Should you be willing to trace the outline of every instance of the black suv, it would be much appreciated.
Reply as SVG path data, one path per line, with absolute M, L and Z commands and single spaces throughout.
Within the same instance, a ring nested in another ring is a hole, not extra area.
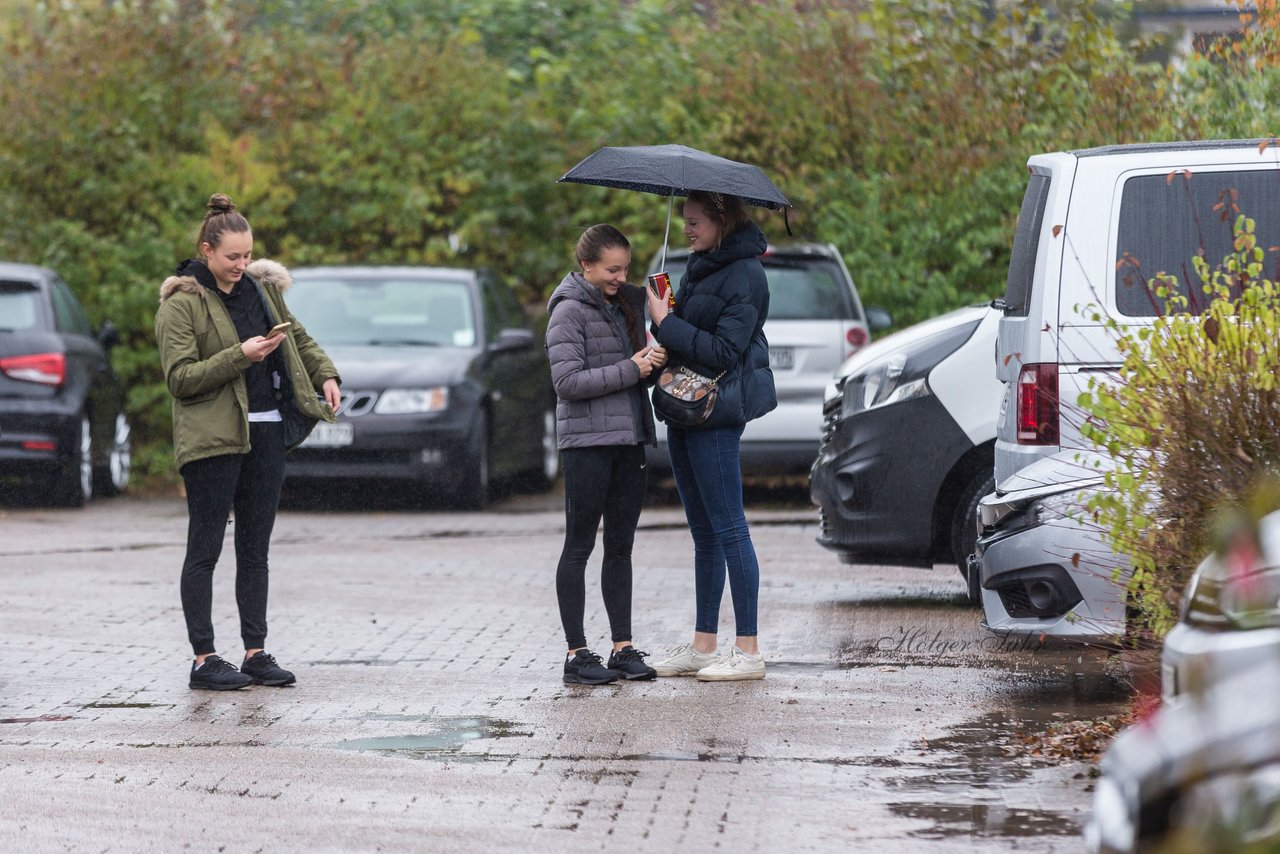
M 123 388 L 106 354 L 119 338 L 109 321 L 94 331 L 70 288 L 50 269 L 27 265 L 0 262 L 0 478 L 19 478 L 28 483 L 35 501 L 79 508 L 93 494 L 115 495 L 127 487 L 130 471 L 130 426 L 124 410 Z

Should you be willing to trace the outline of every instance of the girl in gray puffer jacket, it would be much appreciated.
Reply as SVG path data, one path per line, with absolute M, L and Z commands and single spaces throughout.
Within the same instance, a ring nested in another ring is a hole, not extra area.
M 553 384 L 557 394 L 557 430 L 566 494 L 566 538 L 557 569 L 556 590 L 568 648 L 563 681 L 572 684 L 607 684 L 619 679 L 652 679 L 656 674 L 631 643 L 632 546 L 646 487 L 644 444 L 655 444 L 654 422 L 646 387 L 651 374 L 667 360 L 662 348 L 645 346 L 643 290 L 625 282 L 630 260 L 630 244 L 616 228 L 601 224 L 587 229 L 576 244 L 576 259 L 580 269 L 567 275 L 551 295 L 546 339 Z M 587 648 L 583 623 L 585 600 L 585 570 L 602 516 L 604 521 L 604 553 L 601 587 L 612 630 L 613 650 L 607 665 Z

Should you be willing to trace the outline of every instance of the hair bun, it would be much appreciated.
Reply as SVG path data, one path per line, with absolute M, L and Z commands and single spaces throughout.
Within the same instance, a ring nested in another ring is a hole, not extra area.
M 211 196 L 206 206 L 214 213 L 228 213 L 236 210 L 235 206 L 228 196 L 220 193 L 216 193 Z

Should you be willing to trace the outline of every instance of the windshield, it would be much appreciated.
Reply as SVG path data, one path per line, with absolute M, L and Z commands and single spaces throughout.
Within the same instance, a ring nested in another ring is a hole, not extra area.
M 842 273 L 833 261 L 819 258 L 803 258 L 769 255 L 760 259 L 765 268 L 770 293 L 769 320 L 806 320 L 857 319 L 848 286 Z M 686 269 L 686 257 L 668 260 L 668 271 L 677 287 Z
M 353 345 L 393 346 L 398 345 L 473 347 L 477 339 L 470 289 L 463 283 L 431 280 L 426 278 L 341 277 L 307 276 L 298 278 L 288 297 L 290 310 L 322 346 Z

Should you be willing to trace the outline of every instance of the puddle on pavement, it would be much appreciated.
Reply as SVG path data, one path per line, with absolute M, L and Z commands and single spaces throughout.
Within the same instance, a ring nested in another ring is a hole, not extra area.
M 373 715 L 367 719 L 399 721 L 430 724 L 432 731 L 425 734 L 363 738 L 345 741 L 334 746 L 340 749 L 366 751 L 418 759 L 459 760 L 467 761 L 508 760 L 512 756 L 487 754 L 465 754 L 461 752 L 464 745 L 472 741 L 520 737 L 532 737 L 533 732 L 521 730 L 522 724 L 484 717 L 449 717 L 427 716 Z
M 75 718 L 69 715 L 57 715 L 47 714 L 38 716 L 0 719 L 0 725 L 5 724 L 20 724 L 42 722 L 54 722 L 72 720 Z
M 1039 837 L 1048 835 L 1073 836 L 1080 832 L 1078 825 L 1061 814 L 1043 810 L 1013 809 L 997 805 L 976 804 L 959 805 L 905 803 L 890 803 L 889 808 L 895 814 L 903 817 L 933 821 L 933 827 L 911 833 L 917 838 L 936 839 L 963 836 L 992 837 Z
M 989 837 L 1025 837 L 1047 835 L 1076 835 L 1079 831 L 1079 816 L 1047 810 L 1009 808 L 995 803 L 1005 790 L 1016 790 L 1036 771 L 1059 764 L 1059 760 L 1027 754 L 1024 737 L 1043 735 L 1053 723 L 1096 720 L 1126 711 L 1132 696 L 1127 687 L 1104 674 L 1088 674 L 1066 679 L 1040 671 L 1006 674 L 992 689 L 991 703 L 1001 708 L 950 729 L 944 736 L 921 742 L 915 751 L 901 758 L 904 774 L 884 780 L 887 790 L 918 796 L 920 800 L 900 800 L 889 805 L 894 814 L 930 821 L 931 825 L 911 833 L 918 838 L 939 838 L 971 835 Z

